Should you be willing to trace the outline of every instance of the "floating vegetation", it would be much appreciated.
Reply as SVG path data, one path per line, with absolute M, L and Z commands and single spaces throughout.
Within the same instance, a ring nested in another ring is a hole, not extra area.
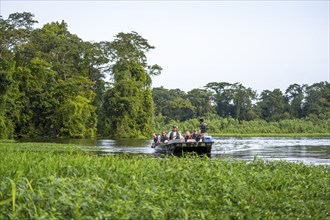
M 252 162 L 214 159 L 196 156 L 155 158 L 144 156 L 118 155 L 101 157 L 75 150 L 76 146 L 72 145 L 26 143 L 0 143 L 0 219 L 330 219 L 330 183 L 329 166 L 312 166 L 299 163 L 291 163 L 282 161 L 266 162 L 255 158 Z M 60 149 L 61 154 L 55 153 L 54 148 Z M 61 150 L 68 147 L 68 151 Z M 39 151 L 34 150 L 39 147 Z

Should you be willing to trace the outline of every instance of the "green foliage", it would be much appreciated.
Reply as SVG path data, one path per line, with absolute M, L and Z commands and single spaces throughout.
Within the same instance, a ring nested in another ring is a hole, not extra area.
M 285 118 L 287 114 L 285 114 L 286 112 L 286 104 L 285 99 L 280 89 L 276 89 L 272 91 L 266 90 L 261 93 L 260 103 L 259 101 L 258 105 L 258 109 L 259 107 L 263 118 L 268 121 L 278 121 Z
M 39 144 L 35 143 L 26 144 L 8 143 L 0 143 L 0 156 L 3 166 L 0 166 L 0 219 L 182 219 L 326 219 L 330 216 L 329 209 L 330 203 L 329 166 L 312 166 L 299 163 L 291 163 L 282 161 L 274 162 L 266 162 L 256 159 L 252 162 L 216 159 L 212 160 L 206 157 L 189 156 L 180 158 L 176 157 L 154 158 L 143 156 L 118 156 L 100 157 L 77 152 L 72 145 Z M 68 148 L 72 150 L 63 152 L 62 150 Z
M 215 105 L 216 110 L 218 114 L 223 117 L 228 117 L 230 116 L 240 120 L 250 120 L 254 118 L 253 111 L 253 107 L 252 103 L 256 98 L 256 92 L 249 88 L 245 88 L 242 84 L 238 83 L 232 84 L 225 82 L 219 82 L 221 83 L 214 82 L 210 82 L 205 87 L 209 90 L 213 91 L 214 94 L 212 98 Z
M 224 119 L 215 119 L 210 120 L 211 132 L 228 132 L 249 134 L 253 133 L 258 134 L 276 132 L 288 133 L 292 132 L 301 133 L 328 132 L 321 126 L 328 123 L 327 120 L 330 116 L 330 84 L 327 82 L 316 83 L 310 86 L 294 84 L 289 86 L 284 95 L 281 90 L 277 89 L 270 91 L 265 89 L 257 99 L 257 93 L 250 88 L 246 88 L 239 83 L 232 84 L 224 82 L 212 82 L 205 86 L 206 90 L 200 90 L 194 89 L 186 94 L 178 89 L 174 90 L 169 90 L 162 87 L 153 89 L 153 97 L 156 105 L 155 114 L 160 116 L 165 122 L 165 127 L 171 127 L 172 122 L 183 125 L 186 119 L 189 123 L 192 118 L 209 116 L 216 112 L 216 116 L 220 116 Z M 289 119 L 293 119 L 293 121 L 289 121 L 290 126 L 280 126 Z M 186 106 L 190 106 L 188 115 L 187 113 Z M 251 124 L 245 128 L 243 124 Z M 277 128 L 272 130 L 272 124 Z M 262 119 L 262 126 L 258 123 Z M 155 124 L 160 124 L 159 119 Z M 237 128 L 242 126 L 242 130 Z M 259 127 L 252 128 L 254 125 Z M 183 106 L 182 103 L 188 103 Z M 301 126 L 306 126 L 306 128 L 300 127 Z M 309 126 L 311 122 L 313 126 Z M 283 127 L 290 127 L 288 129 Z
M 303 109 L 302 109 L 304 117 L 305 116 L 314 115 L 319 116 L 324 115 L 322 116 L 328 115 L 329 117 L 330 113 L 330 84 L 327 82 L 319 82 L 321 83 L 316 83 L 310 86 L 306 86 L 306 101 L 303 105 Z
M 95 65 L 101 65 L 100 59 L 91 59 L 86 54 L 90 54 L 92 50 L 90 44 L 86 44 L 67 30 L 67 24 L 63 22 L 56 22 L 44 25 L 41 29 L 33 29 L 33 15 L 29 13 L 16 13 L 9 16 L 7 20 L 1 19 L 1 30 L 5 36 L 4 47 L 6 53 L 0 58 L 4 61 L 0 67 L 1 88 L 0 93 L 0 99 L 2 103 L 0 107 L 0 115 L 2 119 L 0 136 L 7 138 L 15 136 L 20 137 L 53 136 L 88 137 L 96 135 L 96 109 L 93 105 L 96 89 L 92 86 L 101 80 L 95 78 L 96 71 L 94 67 L 96 60 L 99 62 Z M 99 47 L 95 47 L 95 51 L 100 51 Z
M 7 119 L 7 118 L 2 115 L 0 115 L 0 139 L 8 139 L 13 138 L 14 129 L 13 125 L 10 120 Z
M 157 75 L 156 71 L 161 70 L 159 66 L 148 66 L 145 53 L 154 48 L 143 38 L 135 32 L 130 33 L 119 33 L 114 41 L 108 44 L 108 49 L 114 62 L 110 69 L 113 80 L 111 87 L 105 93 L 103 108 L 106 116 L 104 122 L 103 121 L 105 130 L 102 136 L 109 136 L 117 138 L 134 137 L 145 137 L 150 135 L 153 129 L 154 107 L 151 91 L 151 75 Z
M 293 134 L 322 134 L 330 136 L 329 128 L 330 126 L 330 119 L 289 119 L 281 120 L 277 122 L 269 122 L 260 119 L 256 120 L 248 121 L 240 121 L 236 119 L 230 117 L 226 118 L 222 118 L 215 114 L 210 114 L 205 117 L 205 120 L 208 124 L 208 132 L 219 135 L 219 136 L 227 134 L 233 135 L 237 134 L 238 135 L 265 135 L 284 134 L 288 135 Z M 174 124 L 179 126 L 179 130 L 184 131 L 193 131 L 193 129 L 199 129 L 199 123 L 198 119 L 191 119 L 183 122 L 175 121 L 171 121 L 167 124 L 159 122 L 163 119 L 156 116 L 156 122 L 155 133 L 158 133 L 162 130 L 170 129 Z
M 301 86 L 297 84 L 292 84 L 287 88 L 286 93 L 285 91 L 287 101 L 289 105 L 289 110 L 291 115 L 296 118 L 300 118 L 302 115 L 302 108 L 304 96 L 304 86 Z
M 204 89 L 193 89 L 187 93 L 187 98 L 195 108 L 195 117 L 201 117 L 207 114 L 216 112 L 215 111 L 214 108 L 211 104 L 211 100 L 212 94 L 211 92 Z
M 187 94 L 179 89 L 174 89 L 170 90 L 162 87 L 157 88 L 153 88 L 152 93 L 156 108 L 155 109 L 155 116 L 160 114 L 165 117 L 165 122 L 167 123 L 171 120 L 184 121 L 188 119 L 192 118 L 196 116 L 195 107 L 189 99 L 194 99 L 190 94 L 190 98 L 188 98 Z M 204 107 L 206 108 L 209 106 L 206 101 L 207 106 Z
M 85 42 L 75 35 L 69 32 L 67 25 L 64 21 L 45 24 L 42 28 L 33 28 L 36 21 L 32 13 L 24 12 L 10 14 L 7 19 L 0 17 L 0 138 L 34 137 L 45 136 L 60 137 L 64 136 L 75 137 L 89 137 L 97 135 L 117 138 L 128 137 L 148 137 L 155 129 L 158 131 L 169 128 L 174 124 L 179 124 L 182 130 L 191 130 L 197 127 L 196 118 L 207 117 L 210 123 L 210 132 L 241 133 L 297 132 L 304 133 L 325 132 L 330 116 L 330 83 L 325 81 L 308 85 L 291 84 L 284 93 L 278 89 L 262 91 L 260 95 L 239 83 L 215 82 L 208 83 L 204 89 L 193 89 L 187 93 L 179 89 L 153 88 L 151 91 L 152 77 L 161 74 L 162 68 L 158 65 L 148 65 L 146 53 L 155 48 L 147 40 L 135 32 L 118 34 L 112 42 Z M 105 74 L 110 74 L 110 82 L 106 83 Z

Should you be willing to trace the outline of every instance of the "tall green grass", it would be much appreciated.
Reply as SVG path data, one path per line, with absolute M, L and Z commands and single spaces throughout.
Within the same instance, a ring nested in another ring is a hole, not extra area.
M 310 166 L 302 164 L 285 162 L 266 162 L 256 159 L 251 162 L 228 160 L 213 159 L 197 156 L 156 158 L 145 156 L 132 156 L 128 155 L 110 156 L 98 156 L 74 150 L 74 146 L 67 146 L 73 150 L 63 151 L 66 145 L 44 144 L 0 143 L 0 219 L 330 219 L 330 183 L 329 166 Z

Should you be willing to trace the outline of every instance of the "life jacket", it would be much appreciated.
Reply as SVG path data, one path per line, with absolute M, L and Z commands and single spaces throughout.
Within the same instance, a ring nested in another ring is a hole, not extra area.
M 165 136 L 161 135 L 161 142 L 165 142 L 165 140 L 169 140 L 168 139 L 166 135 Z
M 192 139 L 192 136 L 191 135 L 187 136 L 186 134 L 185 139 L 186 143 L 188 139 Z
M 201 135 L 199 133 L 195 138 L 196 142 L 199 142 L 201 138 Z
M 208 129 L 208 124 L 206 122 L 202 122 L 202 124 L 200 126 L 201 133 L 207 133 Z
M 180 139 L 180 134 L 177 130 L 176 133 L 176 139 Z M 172 132 L 171 130 L 169 139 L 172 140 L 173 138 L 173 130 Z

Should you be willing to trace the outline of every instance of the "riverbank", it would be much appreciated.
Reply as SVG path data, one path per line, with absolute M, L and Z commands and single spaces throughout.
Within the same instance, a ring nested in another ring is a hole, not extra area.
M 241 121 L 231 118 L 225 118 L 216 117 L 212 118 L 205 118 L 208 124 L 208 133 L 213 136 L 222 137 L 220 136 L 227 137 L 330 137 L 329 126 L 330 128 L 330 119 L 291 119 L 283 120 L 276 122 L 268 122 L 263 120 Z M 197 119 L 192 119 L 182 122 L 171 121 L 171 122 L 167 124 L 158 123 L 155 131 L 160 131 L 166 128 L 170 129 L 173 124 L 178 125 L 180 130 L 183 132 L 188 131 L 192 132 L 194 129 L 198 129 L 200 125 Z
M 266 162 L 256 159 L 250 162 L 231 160 L 213 160 L 207 157 L 200 157 L 190 156 L 182 158 L 177 157 L 155 158 L 148 156 L 139 156 L 121 155 L 108 157 L 88 154 L 81 152 L 79 146 L 62 144 L 30 143 L 0 143 L 0 190 L 0 219 L 78 219 L 82 218 L 117 219 L 262 219 L 298 219 L 326 219 L 330 215 L 328 207 L 330 206 L 329 166 L 311 166 L 300 163 L 278 162 Z

